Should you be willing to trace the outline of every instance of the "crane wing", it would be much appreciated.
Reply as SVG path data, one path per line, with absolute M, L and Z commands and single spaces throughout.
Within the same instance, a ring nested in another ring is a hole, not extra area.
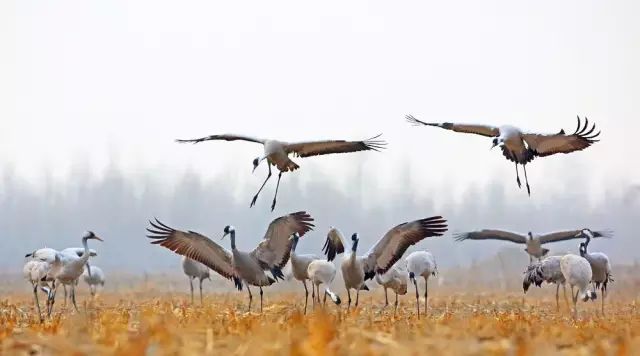
M 193 139 L 176 139 L 176 142 L 183 143 L 194 143 L 194 144 L 206 141 L 215 140 L 234 141 L 239 140 L 258 143 L 263 144 L 265 140 L 248 136 L 232 134 L 222 134 L 218 135 L 212 135 L 204 137 Z
M 578 125 L 574 133 L 570 135 L 566 135 L 563 129 L 558 134 L 537 134 L 527 133 L 523 134 L 523 138 L 532 153 L 537 156 L 543 157 L 559 153 L 569 153 L 582 150 L 599 141 L 596 138 L 600 135 L 600 131 L 593 133 L 595 130 L 595 124 L 593 124 L 589 130 L 588 119 L 586 118 L 583 126 L 578 116 Z
M 274 267 L 283 268 L 289 260 L 292 242 L 290 238 L 295 232 L 301 237 L 313 228 L 313 218 L 306 212 L 301 211 L 280 217 L 272 221 L 268 228 L 263 240 L 258 245 L 250 254 L 256 258 L 264 269 L 270 269 Z
M 586 236 L 583 232 L 583 228 L 578 230 L 561 231 L 550 233 L 544 234 L 539 237 L 541 244 L 560 241 L 568 240 L 573 239 L 586 238 Z M 592 231 L 595 238 L 601 237 L 610 238 L 611 236 L 610 232 L 604 231 Z
M 485 229 L 483 230 L 463 233 L 454 235 L 455 241 L 472 240 L 485 240 L 489 239 L 509 241 L 516 243 L 526 244 L 527 237 L 516 233 L 500 230 L 489 230 Z
M 74 248 L 67 248 L 59 252 L 65 254 L 75 255 L 81 258 L 84 253 L 84 248 L 76 247 Z M 94 257 L 97 256 L 97 252 L 93 249 L 89 249 L 89 253 L 90 257 Z
M 328 261 L 333 261 L 336 255 L 344 252 L 344 238 L 341 232 L 336 228 L 331 228 L 328 233 L 323 247 L 323 251 L 326 256 Z
M 438 127 L 456 132 L 466 133 L 470 133 L 488 137 L 495 137 L 500 135 L 500 130 L 496 127 L 486 125 L 468 124 L 459 124 L 444 122 L 446 123 L 428 123 L 417 119 L 411 115 L 406 116 L 407 121 L 415 125 L 421 125 Z
M 380 134 L 376 136 L 365 140 L 359 141 L 331 140 L 315 141 L 295 143 L 290 143 L 284 146 L 287 153 L 293 153 L 300 157 L 305 157 L 338 153 L 344 153 L 371 150 L 379 151 L 385 148 L 386 142 L 382 140 L 378 139 L 382 135 Z
M 228 279 L 233 279 L 237 288 L 241 289 L 241 281 L 233 266 L 232 255 L 230 252 L 207 237 L 194 231 L 184 231 L 176 230 L 155 219 L 155 222 L 150 221 L 151 227 L 146 229 L 150 234 L 147 237 L 154 240 L 151 244 L 158 244 L 176 253 L 202 263 L 222 276 Z
M 383 274 L 399 260 L 408 248 L 425 238 L 435 236 L 442 236 L 447 230 L 446 220 L 440 216 L 432 217 L 405 223 L 398 225 L 389 231 L 372 247 L 364 258 L 365 279 L 371 279 L 376 273 Z

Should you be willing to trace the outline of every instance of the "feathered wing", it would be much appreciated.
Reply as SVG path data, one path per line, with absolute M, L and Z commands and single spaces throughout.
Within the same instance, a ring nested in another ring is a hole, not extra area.
M 283 268 L 289 260 L 292 242 L 289 238 L 295 233 L 302 237 L 315 226 L 312 224 L 313 218 L 306 212 L 301 211 L 280 217 L 272 221 L 268 228 L 263 240 L 258 245 L 250 254 L 259 261 L 263 269 Z
M 525 244 L 527 240 L 527 237 L 517 233 L 500 230 L 493 230 L 485 229 L 483 230 L 461 233 L 454 235 L 455 241 L 472 240 L 486 240 L 488 239 L 497 240 L 512 241 L 510 242 Z
M 381 134 L 365 140 L 359 141 L 331 140 L 314 141 L 286 144 L 284 148 L 287 153 L 293 153 L 300 157 L 305 157 L 338 153 L 344 153 L 370 150 L 379 151 L 385 148 L 386 142 L 379 139 Z
M 150 234 L 147 237 L 154 240 L 150 244 L 157 244 L 166 248 L 176 253 L 202 263 L 222 276 L 228 279 L 233 279 L 238 289 L 241 289 L 241 281 L 233 266 L 232 255 L 229 251 L 217 244 L 207 237 L 194 231 L 184 231 L 176 230 L 164 224 L 156 219 L 155 222 L 150 221 L 151 227 L 146 229 Z
M 365 280 L 373 278 L 376 273 L 383 274 L 393 266 L 402 256 L 408 248 L 425 238 L 435 236 L 442 236 L 447 230 L 446 220 L 440 216 L 432 217 L 405 223 L 398 225 L 389 231 L 372 247 L 364 258 Z
M 438 127 L 456 132 L 467 133 L 475 134 L 488 137 L 495 137 L 500 135 L 500 130 L 496 127 L 485 125 L 469 124 L 443 123 L 428 123 L 417 119 L 411 115 L 406 116 L 407 121 L 415 125 L 420 125 Z
M 81 258 L 84 253 L 84 248 L 78 247 L 74 247 L 76 248 L 67 248 L 61 251 L 60 252 L 64 254 L 73 254 Z M 97 252 L 93 249 L 89 249 L 89 251 L 90 257 L 94 257 L 97 256 Z
M 342 233 L 336 228 L 331 228 L 328 233 L 323 248 L 323 252 L 326 256 L 328 261 L 333 261 L 338 253 L 339 254 L 344 253 L 344 239 Z
M 578 126 L 574 133 L 570 135 L 566 135 L 563 129 L 558 134 L 543 134 L 527 133 L 523 134 L 523 138 L 531 152 L 537 156 L 543 157 L 559 153 L 569 153 L 582 150 L 599 141 L 596 138 L 600 135 L 600 131 L 594 133 L 595 129 L 595 124 L 589 128 L 589 123 L 586 117 L 583 126 L 578 116 Z
M 553 242 L 574 239 L 584 238 L 588 237 L 584 234 L 582 229 L 577 230 L 560 231 L 549 233 L 539 236 L 541 244 Z M 591 231 L 595 238 L 602 237 L 611 237 L 610 233 L 606 231 Z
M 218 135 L 212 135 L 194 139 L 176 139 L 176 142 L 183 143 L 198 143 L 206 141 L 215 140 L 234 141 L 239 140 L 251 142 L 259 143 L 263 144 L 265 140 L 258 138 L 243 135 L 229 134 L 222 134 Z

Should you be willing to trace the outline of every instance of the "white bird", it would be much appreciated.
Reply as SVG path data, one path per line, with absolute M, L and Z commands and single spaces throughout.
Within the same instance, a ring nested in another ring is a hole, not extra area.
M 527 293 L 529 287 L 533 284 L 539 288 L 543 282 L 556 284 L 556 300 L 557 310 L 559 310 L 559 289 L 561 284 L 563 288 L 565 302 L 569 303 L 566 298 L 566 281 L 561 269 L 561 262 L 562 256 L 550 256 L 531 265 L 529 265 L 523 279 L 523 287 L 524 293 Z
M 547 254 L 550 250 L 542 248 L 542 244 L 580 238 L 585 238 L 585 229 L 552 232 L 540 235 L 533 235 L 531 231 L 525 235 L 518 233 L 500 230 L 485 229 L 483 230 L 454 234 L 455 241 L 472 240 L 485 240 L 490 239 L 508 241 L 526 245 L 525 251 L 529 254 L 531 264 L 534 257 L 539 260 Z M 593 231 L 594 237 L 610 237 L 609 231 Z
M 417 312 L 418 319 L 420 317 L 419 292 L 418 293 L 417 278 L 419 277 L 423 277 L 425 281 L 425 291 L 424 295 L 425 299 L 425 315 L 428 308 L 428 280 L 430 276 L 437 276 L 437 264 L 432 254 L 426 251 L 416 251 L 407 256 L 407 270 L 409 274 L 409 278 L 414 285 L 415 289 Z
M 325 284 L 324 303 L 326 303 L 326 296 L 329 295 L 332 300 L 336 305 L 340 305 L 341 301 L 338 295 L 329 289 L 329 284 L 331 284 L 335 277 L 336 273 L 336 268 L 333 263 L 323 260 L 314 260 L 309 264 L 307 273 L 312 284 L 312 288 L 314 288 L 316 292 L 317 302 L 320 303 L 320 284 Z M 313 300 L 315 307 L 316 299 L 314 296 Z
M 305 281 L 311 278 L 308 273 L 308 268 L 311 263 L 316 260 L 322 260 L 322 257 L 315 255 L 308 254 L 300 255 L 296 253 L 296 249 L 300 236 L 297 234 L 293 234 L 291 238 L 292 239 L 291 252 L 291 268 L 293 276 L 297 280 L 302 282 L 305 289 L 305 303 L 304 312 L 306 315 L 308 300 L 308 289 Z M 332 261 L 335 257 L 336 253 L 340 253 L 344 252 L 344 248 L 342 245 L 329 247 L 333 240 L 328 237 L 323 248 L 326 249 L 332 248 L 333 254 L 327 257 L 327 261 Z M 336 228 L 330 228 L 328 235 L 337 234 L 341 234 Z M 312 287 L 312 298 L 315 298 L 315 289 Z
M 81 257 L 77 255 L 71 254 L 66 255 L 61 253 L 59 255 L 63 256 L 62 260 L 62 264 L 59 268 L 51 270 L 52 275 L 55 280 L 51 298 L 50 313 L 53 309 L 53 305 L 59 284 L 69 285 L 71 289 L 71 297 L 75 310 L 78 311 L 75 296 L 75 292 L 76 282 L 84 271 L 84 267 L 88 262 L 90 255 L 90 251 L 88 247 L 88 240 L 93 239 L 100 241 L 104 241 L 92 231 L 87 231 L 82 238 L 82 243 L 84 250 Z
M 301 211 L 280 217 L 272 221 L 268 228 L 264 238 L 252 252 L 239 251 L 236 247 L 235 240 L 235 228 L 229 225 L 225 227 L 223 237 L 230 234 L 231 246 L 230 252 L 207 237 L 194 231 L 182 231 L 171 228 L 157 220 L 150 223 L 152 227 L 146 230 L 152 234 L 147 237 L 154 239 L 151 243 L 160 245 L 171 250 L 176 253 L 193 259 L 205 265 L 227 279 L 233 279 L 236 287 L 241 290 L 243 281 L 249 293 L 249 312 L 251 308 L 252 296 L 249 285 L 258 286 L 260 290 L 261 312 L 263 296 L 262 287 L 271 285 L 279 278 L 283 279 L 282 269 L 289 260 L 292 241 L 289 237 L 295 233 L 303 236 L 313 228 L 313 219 L 307 212 Z M 268 277 L 263 271 L 270 270 L 274 278 Z
M 91 295 L 92 297 L 95 296 L 98 286 L 104 287 L 105 282 L 106 280 L 105 275 L 102 269 L 95 265 L 88 265 L 84 272 L 83 271 L 82 277 L 85 283 L 89 286 Z
M 608 256 L 601 252 L 588 252 L 587 248 L 591 238 L 593 237 L 593 232 L 586 230 L 587 237 L 586 242 L 580 243 L 580 255 L 588 261 L 591 266 L 592 272 L 592 282 L 595 284 L 595 288 L 601 290 L 601 296 L 602 300 L 601 305 L 601 312 L 604 316 L 604 307 L 608 283 L 613 281 L 611 270 L 611 265 Z
M 407 294 L 407 278 L 406 271 L 401 268 L 398 264 L 396 264 L 384 274 L 377 274 L 376 279 L 377 283 L 383 286 L 385 294 L 385 307 L 389 305 L 387 290 L 391 289 L 395 294 L 394 314 L 397 310 L 398 304 L 398 295 L 403 295 Z
M 199 281 L 200 301 L 203 305 L 202 284 L 204 279 L 210 279 L 209 268 L 201 263 L 198 262 L 183 255 L 182 262 L 182 267 L 185 274 L 188 278 L 190 283 L 191 303 L 193 304 L 194 300 L 194 296 L 193 279 L 197 278 Z
M 53 265 L 45 261 L 33 259 L 29 259 L 25 264 L 23 268 L 23 275 L 26 280 L 31 283 L 33 289 L 34 297 L 39 319 L 42 324 L 43 319 L 38 297 L 38 290 L 39 288 L 47 294 L 47 302 L 48 300 L 50 289 L 47 280 L 47 275 Z M 29 254 L 25 257 L 31 257 L 32 254 Z
M 82 257 L 84 252 L 84 248 L 80 247 L 72 247 L 70 248 L 65 248 L 59 252 L 65 256 L 73 256 Z M 68 294 L 66 285 L 63 283 L 64 299 L 64 305 L 66 308 L 67 302 Z M 90 257 L 97 257 L 97 252 L 93 249 L 89 249 L 89 253 Z M 78 283 L 78 278 L 73 282 L 77 287 Z M 89 262 L 87 262 L 86 267 L 89 268 Z M 90 269 L 88 273 L 91 273 Z
M 352 250 L 350 255 L 343 260 L 341 267 L 343 277 L 348 296 L 348 305 L 351 305 L 350 289 L 356 290 L 356 308 L 358 304 L 360 290 L 369 290 L 364 281 L 373 278 L 376 274 L 385 274 L 402 256 L 407 248 L 427 237 L 440 236 L 447 231 L 446 221 L 440 216 L 432 217 L 400 224 L 387 232 L 364 256 L 357 257 L 357 248 L 359 240 L 357 232 L 352 235 Z M 330 246 L 338 246 L 343 242 L 333 241 Z M 332 253 L 332 248 L 328 248 L 326 254 Z M 337 239 L 339 235 L 331 236 L 331 239 Z
M 577 318 L 577 301 L 580 294 L 583 301 L 594 300 L 596 297 L 595 292 L 588 290 L 592 277 L 592 270 L 588 261 L 583 257 L 571 254 L 569 254 L 562 257 L 561 262 L 561 270 L 566 281 L 571 287 L 572 299 L 574 306 L 574 318 Z M 577 290 L 574 295 L 574 287 L 576 286 Z
M 258 191 L 252 199 L 250 206 L 255 205 L 258 196 L 272 175 L 271 166 L 275 166 L 279 171 L 278 179 L 274 197 L 271 208 L 272 212 L 274 210 L 281 177 L 283 172 L 293 171 L 299 168 L 298 164 L 289 158 L 289 154 L 300 157 L 304 157 L 340 153 L 345 153 L 369 150 L 379 151 L 387 144 L 383 141 L 378 139 L 380 135 L 361 141 L 329 140 L 300 142 L 298 143 L 290 143 L 276 140 L 257 138 L 248 136 L 231 134 L 224 134 L 220 135 L 213 135 L 196 139 L 176 140 L 181 143 L 197 143 L 210 140 L 218 140 L 231 141 L 240 140 L 262 144 L 264 149 L 264 154 L 254 159 L 253 164 L 253 172 L 263 160 L 267 160 L 268 171 L 268 175 Z
M 419 120 L 408 114 L 406 118 L 411 124 L 433 126 L 457 132 L 470 133 L 493 138 L 491 148 L 500 147 L 506 159 L 515 163 L 518 187 L 522 187 L 518 170 L 518 163 L 523 166 L 527 190 L 530 196 L 530 188 L 527 176 L 526 165 L 537 157 L 544 157 L 559 153 L 569 153 L 582 150 L 596 142 L 600 132 L 594 133 L 595 124 L 588 130 L 588 119 L 586 119 L 583 127 L 578 116 L 578 126 L 573 134 L 567 136 L 563 129 L 559 133 L 551 134 L 527 133 L 516 127 L 506 125 L 498 127 L 485 125 L 445 123 L 427 123 Z

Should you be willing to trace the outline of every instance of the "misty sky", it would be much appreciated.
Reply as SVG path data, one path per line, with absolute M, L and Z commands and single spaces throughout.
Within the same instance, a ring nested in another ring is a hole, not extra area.
M 195 146 L 175 144 L 174 139 L 229 132 L 293 141 L 328 138 L 362 139 L 382 132 L 390 147 L 384 152 L 297 159 L 303 169 L 283 177 L 279 214 L 291 209 L 334 209 L 338 213 L 314 212 L 328 218 L 359 216 L 358 222 L 383 219 L 386 225 L 447 211 L 464 227 L 507 227 L 524 232 L 533 227 L 546 230 L 589 223 L 589 216 L 608 227 L 625 230 L 630 221 L 604 219 L 635 206 L 624 197 L 640 182 L 639 149 L 632 139 L 639 129 L 640 64 L 640 4 L 636 1 L 580 1 L 517 3 L 510 1 L 397 2 L 379 1 L 326 2 L 274 1 L 213 2 L 209 1 L 51 1 L 0 1 L 0 167 L 4 233 L 12 247 L 0 251 L 0 256 L 37 247 L 52 239 L 51 234 L 68 244 L 97 223 L 109 234 L 117 223 L 107 203 L 93 201 L 114 173 L 121 180 L 119 199 L 120 209 L 133 209 L 138 220 L 125 222 L 122 231 L 142 235 L 146 219 L 161 212 L 184 229 L 192 222 L 217 232 L 227 223 L 185 203 L 194 191 L 209 198 L 200 208 L 213 209 L 228 219 L 255 222 L 250 231 L 262 231 L 273 215 L 267 211 L 276 180 L 267 188 L 256 209 L 248 210 L 248 202 L 266 174 L 264 165 L 251 175 L 251 160 L 262 153 L 260 146 L 248 143 L 208 143 Z M 456 121 L 516 125 L 526 130 L 546 132 L 574 131 L 577 115 L 589 117 L 602 131 L 601 142 L 582 152 L 535 160 L 528 168 L 532 198 L 516 188 L 513 166 L 497 151 L 489 151 L 490 140 L 428 128 L 414 128 L 403 121 L 408 112 L 425 121 Z M 499 197 L 509 213 L 468 225 L 464 206 L 493 210 L 492 199 Z M 565 222 L 549 218 L 550 211 L 584 213 Z M 45 209 L 63 209 L 69 214 L 51 217 Z M 153 200 L 144 192 L 165 193 Z M 186 204 L 183 210 L 170 205 L 178 201 Z M 369 227 L 350 226 L 344 230 L 365 230 Z M 334 196 L 339 196 L 340 206 L 331 205 Z M 201 184 L 189 193 L 188 184 Z M 599 211 L 613 205 L 618 210 Z

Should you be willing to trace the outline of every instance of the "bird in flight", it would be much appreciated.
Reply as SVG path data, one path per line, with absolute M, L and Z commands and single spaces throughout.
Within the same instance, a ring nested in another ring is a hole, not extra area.
M 271 211 L 275 208 L 277 195 L 281 177 L 283 172 L 293 171 L 299 168 L 299 165 L 289 158 L 290 153 L 298 157 L 307 157 L 321 155 L 372 150 L 379 151 L 385 148 L 386 142 L 379 139 L 381 134 L 365 140 L 359 141 L 331 140 L 311 141 L 294 143 L 290 143 L 276 140 L 264 139 L 241 135 L 229 134 L 223 134 L 221 135 L 213 135 L 195 139 L 178 139 L 177 142 L 182 143 L 198 143 L 206 141 L 215 140 L 234 141 L 238 140 L 258 143 L 263 145 L 264 152 L 262 156 L 258 157 L 253 160 L 253 172 L 257 168 L 262 161 L 266 160 L 269 171 L 267 176 L 260 188 L 251 201 L 250 208 L 256 203 L 258 196 L 272 175 L 271 166 L 275 166 L 279 171 L 275 194 L 272 202 Z
M 447 123 L 429 123 L 421 121 L 410 115 L 406 115 L 407 121 L 415 125 L 433 126 L 457 132 L 470 133 L 493 138 L 491 149 L 497 146 L 501 149 L 506 159 L 515 163 L 518 187 L 522 187 L 518 170 L 518 164 L 522 165 L 524 171 L 527 190 L 529 197 L 531 192 L 527 176 L 526 165 L 537 157 L 544 157 L 559 153 L 569 153 L 582 150 L 599 141 L 595 139 L 600 135 L 600 131 L 594 134 L 595 124 L 589 128 L 589 120 L 585 118 L 583 126 L 579 116 L 577 128 L 574 133 L 567 135 L 564 130 L 554 134 L 527 133 L 516 127 L 510 126 L 502 126 L 498 127 L 485 125 Z

